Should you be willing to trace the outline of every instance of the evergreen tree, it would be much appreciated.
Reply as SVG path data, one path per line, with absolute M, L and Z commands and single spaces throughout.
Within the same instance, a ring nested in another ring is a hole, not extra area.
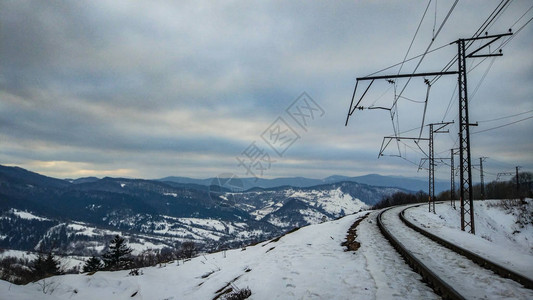
M 101 260 L 95 256 L 92 256 L 89 260 L 88 259 L 83 267 L 83 272 L 95 272 L 101 270 L 103 267 Z
M 131 256 L 132 249 L 127 246 L 124 239 L 117 234 L 110 243 L 109 250 L 103 255 L 103 259 L 105 264 L 105 268 L 111 270 L 117 270 L 126 269 L 130 265 L 133 260 Z
M 59 260 L 50 252 L 45 258 L 41 252 L 33 262 L 31 269 L 34 280 L 38 280 L 44 278 L 55 275 L 60 275 L 61 273 Z

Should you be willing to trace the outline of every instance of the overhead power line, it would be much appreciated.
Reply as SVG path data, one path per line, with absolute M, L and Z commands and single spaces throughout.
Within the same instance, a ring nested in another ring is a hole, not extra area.
M 529 116 L 531 117 L 523 118 L 523 119 L 512 122 L 498 126 L 490 128 L 484 130 L 478 131 L 471 133 L 472 134 L 478 134 L 480 133 L 489 131 L 497 129 L 511 125 L 533 118 L 533 116 Z
M 479 123 L 488 122 L 496 121 L 500 120 L 514 117 L 525 114 L 533 112 L 533 110 L 529 110 L 524 112 L 511 115 L 503 117 L 496 118 L 487 120 L 476 121 Z

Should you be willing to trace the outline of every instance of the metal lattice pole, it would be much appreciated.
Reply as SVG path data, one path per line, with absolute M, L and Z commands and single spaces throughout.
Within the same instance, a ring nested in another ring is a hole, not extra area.
M 459 159 L 460 181 L 461 223 L 461 229 L 464 231 L 468 230 L 470 233 L 475 234 L 471 168 L 470 138 L 469 127 L 473 125 L 469 123 L 468 106 L 467 79 L 466 58 L 502 56 L 500 48 L 500 53 L 477 54 L 482 50 L 488 47 L 493 43 L 503 37 L 512 35 L 514 33 L 510 32 L 504 34 L 479 36 L 471 38 L 457 40 L 458 50 L 457 63 L 458 61 L 458 71 L 454 71 L 419 73 L 385 75 L 360 77 L 356 78 L 356 82 L 345 124 L 347 127 L 349 119 L 357 109 L 360 110 L 366 109 L 360 105 L 369 88 L 375 80 L 398 78 L 425 77 L 458 74 L 459 112 Z M 355 101 L 356 92 L 359 81 L 371 81 L 370 83 L 359 99 Z M 468 54 L 466 54 L 467 47 L 466 42 L 471 46 L 471 42 L 478 40 L 490 40 Z M 394 138 L 396 140 L 401 137 L 396 136 L 392 137 L 385 137 L 378 157 L 382 155 L 385 139 L 390 139 L 387 145 Z M 386 107 L 365 107 L 368 109 L 380 109 L 391 110 L 397 102 L 394 102 L 393 107 L 388 108 Z
M 479 158 L 480 162 L 480 198 L 483 200 L 485 200 L 485 196 L 484 181 L 483 165 L 483 161 L 488 157 L 481 157 Z
M 459 157 L 460 179 L 460 199 L 461 221 L 461 230 L 475 234 L 474 214 L 473 205 L 471 166 L 470 144 L 468 104 L 467 79 L 466 65 L 465 40 L 461 39 L 457 41 L 458 47 L 458 72 L 459 108 Z
M 470 233 L 475 234 L 474 211 L 473 200 L 470 145 L 470 138 L 469 127 L 476 124 L 469 124 L 468 102 L 467 81 L 466 58 L 485 57 L 502 56 L 501 51 L 497 54 L 493 53 L 485 54 L 477 54 L 483 49 L 487 47 L 502 37 L 512 35 L 510 32 L 505 34 L 489 35 L 466 39 L 460 39 L 456 42 L 458 46 L 458 81 L 459 103 L 459 129 L 460 185 L 461 217 L 461 229 L 464 231 L 468 230 Z M 467 55 L 465 43 L 476 40 L 482 40 L 485 39 L 492 39 L 489 41 Z
M 429 203 L 429 212 L 435 213 L 435 169 L 436 163 L 435 165 L 434 146 L 434 133 L 448 133 L 448 130 L 444 131 L 442 129 L 448 125 L 454 122 L 442 122 L 440 123 L 433 123 L 429 124 L 429 177 L 428 181 L 429 189 L 428 187 L 429 197 L 428 195 Z M 434 129 L 434 127 L 436 124 L 438 128 Z
M 433 127 L 434 124 L 429 124 L 429 129 L 430 127 L 429 134 L 429 177 L 428 181 L 429 189 L 428 187 L 429 194 L 428 199 L 429 197 L 429 208 L 428 206 L 429 212 L 435 213 L 434 194 L 434 166 L 435 168 L 434 159 L 434 150 L 433 143 L 434 135 L 433 137 L 434 132 Z M 432 206 L 433 203 L 433 208 Z
M 450 190 L 450 199 L 451 203 L 450 203 L 453 208 L 456 209 L 455 200 L 456 197 L 455 192 L 455 165 L 454 160 L 455 150 L 458 150 L 452 148 L 451 151 L 450 159 L 451 173 L 451 177 L 450 181 L 451 185 Z
M 520 166 L 516 166 L 516 183 L 517 195 L 517 199 L 520 198 L 520 191 L 519 174 L 519 169 L 521 168 Z

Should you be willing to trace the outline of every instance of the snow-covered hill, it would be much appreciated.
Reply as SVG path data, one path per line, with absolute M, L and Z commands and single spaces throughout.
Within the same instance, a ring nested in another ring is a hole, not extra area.
M 165 265 L 141 269 L 139 276 L 131 276 L 129 271 L 107 272 L 98 272 L 92 275 L 85 274 L 57 276 L 23 286 L 16 286 L 0 280 L 0 294 L 7 299 L 214 299 L 223 299 L 223 293 L 230 290 L 249 289 L 252 294 L 250 299 L 440 299 L 405 262 L 381 235 L 375 221 L 377 210 L 350 215 L 340 219 L 303 227 L 282 237 L 247 247 L 204 255 L 188 260 L 175 261 Z M 469 240 L 471 249 L 495 256 L 515 268 L 512 262 L 521 259 L 527 273 L 528 264 L 533 261 L 530 242 L 533 238 L 531 232 L 532 200 L 528 198 L 525 203 L 508 206 L 509 202 L 497 200 L 476 203 L 477 227 L 481 233 L 475 236 L 462 232 L 456 227 L 458 212 L 444 204 L 437 206 L 438 215 L 429 214 L 424 206 L 408 210 L 407 217 L 415 219 L 425 227 L 463 242 Z M 356 241 L 361 244 L 357 251 L 347 251 L 342 245 L 352 224 L 362 219 L 356 229 Z M 520 252 L 522 257 L 508 257 Z M 491 249 L 508 249 L 497 253 Z M 465 276 L 475 276 L 466 270 Z
M 500 264 L 511 268 L 515 271 L 533 279 L 533 198 L 523 200 L 496 200 L 474 201 L 476 235 L 472 235 L 460 230 L 460 218 L 459 207 L 453 209 L 449 202 L 440 203 L 436 204 L 436 214 L 428 214 L 426 205 L 406 210 L 406 217 L 426 230 L 469 250 Z
M 322 224 L 307 226 L 281 238 L 261 243 L 250 247 L 200 256 L 187 261 L 178 261 L 159 267 L 143 268 L 140 276 L 130 276 L 128 271 L 110 272 L 98 272 L 92 275 L 67 275 L 54 277 L 24 286 L 11 286 L 5 282 L 0 282 L 0 289 L 4 295 L 10 299 L 26 299 L 30 298 L 51 299 L 213 299 L 222 294 L 230 288 L 234 290 L 249 288 L 252 293 L 251 299 L 353 299 L 357 297 L 368 299 L 374 298 L 378 294 L 393 293 L 400 298 L 412 298 L 437 299 L 431 290 L 421 282 L 419 276 L 411 271 L 387 243 L 381 239 L 370 218 L 360 224 L 362 248 L 355 252 L 347 252 L 341 244 L 345 239 L 349 227 L 357 220 L 368 214 L 365 212 Z M 376 285 L 375 279 L 381 280 L 389 276 L 387 290 L 383 287 L 384 281 Z
M 378 187 L 352 182 L 333 183 L 310 187 L 298 188 L 288 186 L 269 189 L 257 189 L 232 193 L 229 189 L 185 184 L 175 184 L 149 180 L 118 178 L 88 179 L 68 181 L 51 178 L 18 168 L 0 166 L 0 247 L 4 248 L 31 251 L 42 249 L 52 249 L 61 254 L 89 255 L 98 254 L 115 234 L 121 234 L 139 251 L 147 248 L 158 249 L 165 247 L 173 248 L 186 241 L 194 241 L 202 250 L 209 251 L 231 248 L 262 241 L 279 235 L 293 228 L 330 220 L 359 211 L 372 205 L 383 197 L 402 190 L 398 188 Z

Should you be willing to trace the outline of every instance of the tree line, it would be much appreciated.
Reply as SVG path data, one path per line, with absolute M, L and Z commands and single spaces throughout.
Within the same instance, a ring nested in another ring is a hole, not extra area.
M 472 188 L 474 199 L 522 199 L 526 197 L 533 198 L 533 173 L 529 172 L 523 172 L 518 174 L 518 181 L 516 175 L 508 181 L 493 181 L 485 184 L 483 196 L 481 192 L 481 184 L 475 184 Z M 387 207 L 404 204 L 429 202 L 429 195 L 422 191 L 420 191 L 415 193 L 397 192 L 391 195 L 385 196 L 376 204 L 371 209 L 381 209 Z M 451 193 L 449 189 L 440 193 L 435 197 L 435 201 L 451 200 Z M 459 199 L 459 189 L 455 193 L 455 199 Z
M 132 254 L 133 249 L 129 247 L 123 237 L 116 235 L 109 243 L 109 249 L 100 256 L 95 255 L 89 258 L 85 263 L 82 269 L 83 272 L 93 273 L 97 271 L 115 271 L 132 269 L 133 274 L 138 273 L 138 268 L 152 266 L 169 262 L 173 260 L 190 258 L 195 256 L 198 252 L 198 247 L 194 242 L 190 241 L 184 242 L 176 246 L 176 248 L 165 248 L 158 250 L 146 250 L 137 255 Z M 53 276 L 71 273 L 79 273 L 80 269 L 76 268 L 65 270 L 61 267 L 61 263 L 57 256 L 50 251 L 46 253 L 40 251 L 35 259 L 31 260 L 27 258 L 6 257 L 0 260 L 0 279 L 8 281 L 17 284 L 25 284 Z
M 518 181 L 516 175 L 507 181 L 492 181 L 484 185 L 484 192 L 482 193 L 481 183 L 473 185 L 472 190 L 474 199 L 478 200 L 489 199 L 514 199 L 533 198 L 533 173 L 529 172 L 520 172 L 518 175 Z M 451 199 L 451 190 L 447 190 L 440 193 L 437 197 L 438 200 L 447 200 Z M 455 198 L 459 200 L 459 189 L 455 193 Z

